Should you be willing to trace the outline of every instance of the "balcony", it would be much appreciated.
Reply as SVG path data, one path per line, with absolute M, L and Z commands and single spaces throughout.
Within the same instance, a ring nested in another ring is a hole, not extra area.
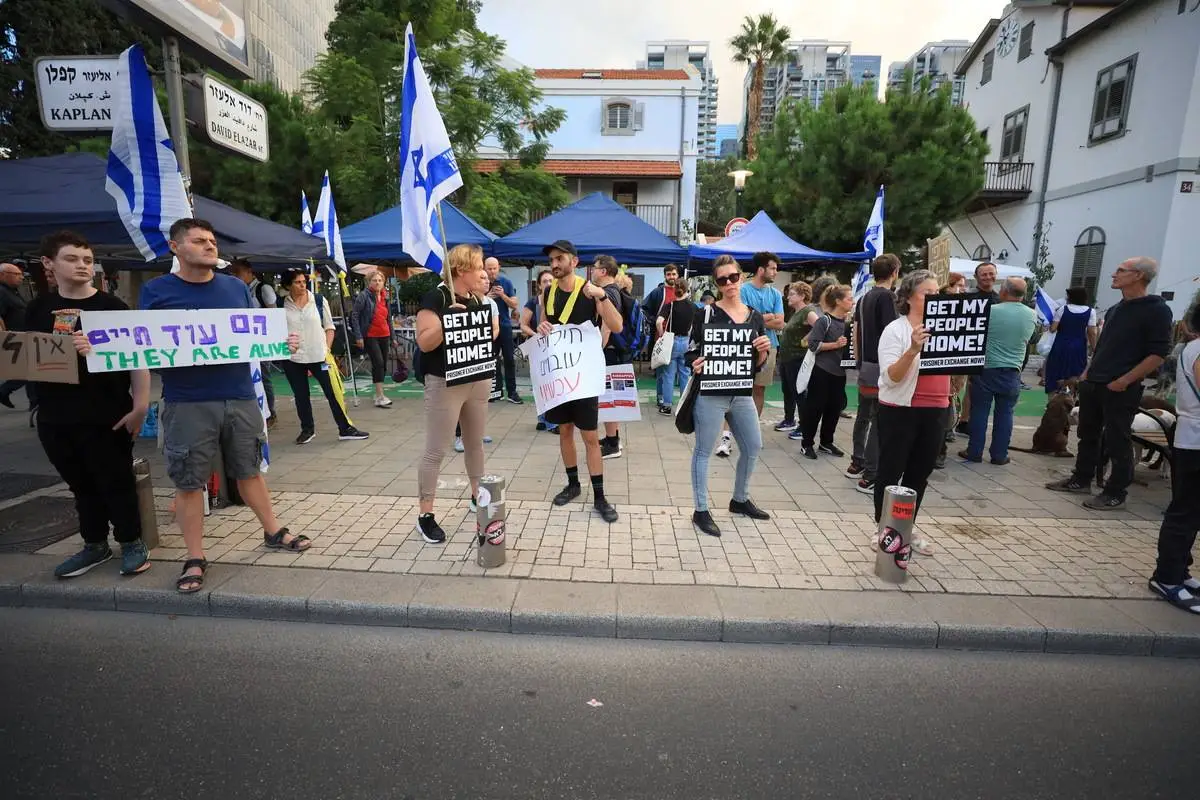
M 1033 162 L 985 162 L 985 180 L 984 187 L 968 206 L 968 213 L 1026 199 L 1031 194 L 1034 166 Z

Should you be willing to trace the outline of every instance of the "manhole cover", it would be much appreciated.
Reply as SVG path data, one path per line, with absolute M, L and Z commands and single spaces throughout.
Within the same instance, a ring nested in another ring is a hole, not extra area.
M 79 527 L 73 500 L 69 498 L 38 497 L 5 509 L 0 516 L 0 553 L 33 553 L 78 532 Z
M 61 478 L 57 476 L 38 475 L 19 473 L 2 473 L 0 477 L 0 501 L 18 498 L 30 492 L 56 485 L 62 482 Z

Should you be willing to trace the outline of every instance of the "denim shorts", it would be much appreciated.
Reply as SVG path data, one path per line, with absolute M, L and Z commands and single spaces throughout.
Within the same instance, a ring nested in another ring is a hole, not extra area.
M 225 474 L 236 480 L 248 480 L 259 474 L 265 437 L 264 419 L 255 399 L 240 400 L 164 403 L 162 412 L 163 448 L 169 477 L 177 489 L 187 491 L 203 489 L 221 457 Z

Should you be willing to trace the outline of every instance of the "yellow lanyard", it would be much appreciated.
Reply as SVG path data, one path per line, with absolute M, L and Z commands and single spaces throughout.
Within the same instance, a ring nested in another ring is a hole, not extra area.
M 582 286 L 586 281 L 582 280 L 575 276 L 576 281 L 563 310 L 563 314 L 558 317 L 560 323 L 568 323 L 576 302 L 581 292 Z M 546 312 L 547 318 L 555 316 L 555 305 L 558 288 L 558 283 L 556 280 L 551 287 Z

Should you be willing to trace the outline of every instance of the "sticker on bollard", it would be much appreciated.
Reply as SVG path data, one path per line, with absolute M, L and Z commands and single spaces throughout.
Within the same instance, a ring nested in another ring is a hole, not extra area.
M 477 510 L 476 559 L 479 566 L 486 569 L 495 568 L 504 564 L 506 560 L 505 538 L 506 526 L 506 507 L 504 501 L 505 480 L 500 476 L 488 475 L 481 477 L 476 500 Z
M 908 568 L 912 555 L 912 532 L 916 508 L 916 491 L 902 486 L 889 486 L 885 489 L 883 512 L 877 537 L 877 549 L 875 567 L 876 576 L 891 583 L 901 584 L 908 580 Z

